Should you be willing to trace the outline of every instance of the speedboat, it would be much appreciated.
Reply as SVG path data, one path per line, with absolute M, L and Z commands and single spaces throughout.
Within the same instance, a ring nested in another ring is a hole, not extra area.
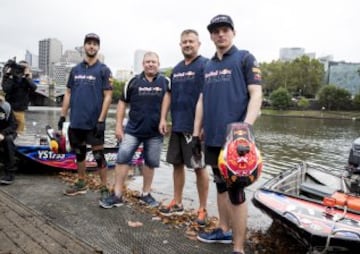
M 15 140 L 16 150 L 16 154 L 19 160 L 20 164 L 28 165 L 29 164 L 35 164 L 36 167 L 40 167 L 51 170 L 77 170 L 76 157 L 69 145 L 67 136 L 60 135 L 49 126 L 46 126 L 44 135 L 39 135 L 29 134 L 21 135 Z M 104 150 L 105 158 L 109 169 L 115 166 L 118 149 L 118 144 L 113 145 L 105 145 Z M 143 147 L 141 144 L 137 149 L 130 163 L 131 166 L 140 168 L 144 164 L 143 153 Z M 95 170 L 98 168 L 90 147 L 88 147 L 85 161 L 87 170 Z
M 289 233 L 309 249 L 309 253 L 345 252 L 356 253 L 360 247 L 360 137 L 353 142 L 347 165 L 342 169 L 333 169 L 312 163 L 308 162 L 303 162 L 267 181 L 263 186 L 256 190 L 252 199 L 254 205 L 271 217 L 275 223 L 279 223 Z

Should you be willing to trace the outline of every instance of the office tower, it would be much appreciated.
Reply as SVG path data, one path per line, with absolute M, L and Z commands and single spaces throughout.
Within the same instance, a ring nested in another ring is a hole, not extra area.
M 52 78 L 53 76 L 53 65 L 57 62 L 59 62 L 62 55 L 62 43 L 58 39 L 52 38 L 47 38 L 49 39 L 44 39 L 39 41 L 39 67 L 43 72 L 43 74 L 47 76 Z
M 146 52 L 146 50 L 140 50 L 140 49 L 135 51 L 134 60 L 134 74 L 138 74 L 142 72 L 143 68 L 142 64 L 144 55 Z
M 28 50 L 26 50 L 25 57 L 25 61 L 27 61 L 30 67 L 33 68 L 38 68 L 38 66 L 39 60 L 38 55 L 36 55 L 32 53 Z
M 280 48 L 280 55 L 279 59 L 282 61 L 290 61 L 295 60 L 295 59 L 304 55 L 305 55 L 305 49 L 303 48 L 296 47 L 292 47 L 290 48 Z

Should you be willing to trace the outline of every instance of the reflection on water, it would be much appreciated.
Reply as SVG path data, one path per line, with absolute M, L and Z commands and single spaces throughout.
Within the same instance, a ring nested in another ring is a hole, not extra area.
M 270 175 L 274 175 L 292 165 L 304 160 L 336 168 L 343 168 L 347 161 L 352 142 L 359 136 L 360 121 L 338 120 L 312 119 L 304 118 L 291 118 L 279 117 L 261 116 L 255 126 L 255 134 L 257 139 L 257 143 L 262 153 L 264 162 L 264 172 Z

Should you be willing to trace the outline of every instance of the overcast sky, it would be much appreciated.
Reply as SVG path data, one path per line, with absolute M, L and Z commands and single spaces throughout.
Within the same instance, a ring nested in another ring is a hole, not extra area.
M 118 69 L 132 69 L 135 50 L 142 49 L 155 51 L 160 55 L 161 68 L 175 65 L 182 57 L 179 46 L 180 32 L 188 27 L 199 31 L 201 43 L 200 54 L 209 57 L 214 54 L 214 48 L 206 28 L 211 18 L 218 14 L 228 14 L 234 19 L 236 34 L 235 43 L 239 48 L 248 49 L 255 55 L 259 62 L 269 62 L 278 58 L 280 47 L 302 47 L 307 52 L 315 52 L 316 56 L 333 55 L 335 61 L 360 62 L 360 35 L 358 28 L 360 21 L 360 0 L 228 0 L 104 0 L 1 0 L 0 11 L 0 61 L 5 61 L 14 56 L 19 60 L 24 58 L 26 48 L 38 56 L 38 41 L 47 38 L 56 38 L 63 42 L 63 50 L 70 49 L 83 44 L 84 34 L 95 31 L 101 38 L 101 52 L 105 57 L 105 62 L 114 71 Z

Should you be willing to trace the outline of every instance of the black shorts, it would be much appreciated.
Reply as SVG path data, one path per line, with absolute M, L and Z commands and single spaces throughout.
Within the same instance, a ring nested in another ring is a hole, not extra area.
M 167 155 L 166 157 L 166 161 L 174 165 L 186 164 L 186 167 L 191 168 L 191 165 L 190 161 L 192 154 L 191 137 L 193 136 L 190 134 L 186 134 L 178 132 L 172 132 L 170 136 L 168 147 Z M 187 137 L 184 136 L 187 135 Z
M 205 146 L 205 162 L 206 164 L 211 166 L 213 172 L 214 182 L 216 183 L 217 187 L 217 191 L 220 193 L 227 191 L 231 202 L 233 204 L 240 204 L 244 202 L 245 202 L 245 195 L 244 188 L 239 186 L 233 185 L 228 186 L 220 171 L 218 167 L 218 159 L 221 149 L 221 147 L 213 147 Z
M 218 159 L 221 149 L 221 147 L 217 147 L 205 146 L 205 164 L 207 165 L 211 165 L 209 166 L 218 168 Z
M 71 147 L 77 147 L 80 145 L 85 145 L 87 144 L 93 146 L 103 145 L 104 143 L 104 132 L 99 136 L 95 136 L 95 129 L 91 130 L 78 129 L 74 128 L 69 128 L 68 132 L 69 140 Z

